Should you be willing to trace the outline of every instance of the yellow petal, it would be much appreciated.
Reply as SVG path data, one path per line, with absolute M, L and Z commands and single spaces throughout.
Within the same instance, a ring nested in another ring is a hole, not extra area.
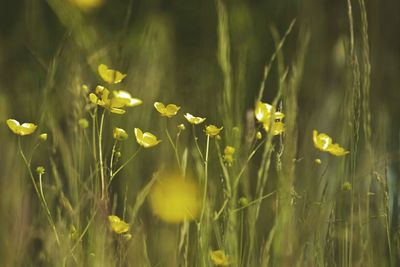
M 229 260 L 224 251 L 221 250 L 211 251 L 211 259 L 214 265 L 219 266 L 225 266 L 229 265 Z
M 23 123 L 21 126 L 20 124 L 17 120 L 13 119 L 8 119 L 6 122 L 11 131 L 16 134 L 22 136 L 31 134 L 35 131 L 37 127 L 35 124 L 31 123 Z
M 260 102 L 262 101 L 257 101 L 255 109 L 255 116 L 258 121 L 258 122 L 263 123 L 265 124 L 270 122 L 271 116 L 273 112 L 273 106 L 266 103 Z
M 189 113 L 187 113 L 183 116 L 188 120 L 189 123 L 194 124 L 200 124 L 206 120 L 205 118 L 197 117 L 194 116 Z
M 285 124 L 282 122 L 275 122 L 274 124 L 273 122 L 272 129 L 272 134 L 274 135 L 278 135 L 282 134 L 285 130 Z
M 137 141 L 139 145 L 143 146 L 145 148 L 149 148 L 155 146 L 159 143 L 161 142 L 161 140 L 157 140 L 157 137 L 154 135 L 148 132 L 143 133 L 139 128 L 135 128 L 135 136 Z
M 170 118 L 176 115 L 180 108 L 180 107 L 174 104 L 168 104 L 166 107 L 163 103 L 159 102 L 155 102 L 154 105 L 155 109 L 163 116 Z
M 323 133 L 318 134 L 318 131 L 314 130 L 313 131 L 313 138 L 314 146 L 318 149 L 322 151 L 327 151 L 328 147 L 331 145 L 332 141 L 332 139 L 327 135 Z
M 154 214 L 167 223 L 179 223 L 186 220 L 190 221 L 195 219 L 199 216 L 201 207 L 201 197 L 198 185 L 191 177 L 183 177 L 177 173 L 162 173 L 156 183 L 154 184 L 149 196 L 150 205 Z
M 118 234 L 122 234 L 128 232 L 130 227 L 129 224 L 128 224 L 122 220 L 117 216 L 113 215 L 109 215 L 108 218 L 110 225 L 111 229 L 116 233 Z
M 332 144 L 332 145 L 328 147 L 327 151 L 333 155 L 338 156 L 343 156 L 351 152 L 347 151 L 343 148 L 338 145 L 340 144 Z
M 128 134 L 124 129 L 116 127 L 115 129 L 114 127 L 113 134 L 113 138 L 120 141 L 126 140 L 128 138 Z
M 108 83 L 112 84 L 116 84 L 121 82 L 126 76 L 126 74 L 124 74 L 116 70 L 110 69 L 104 64 L 100 64 L 98 67 L 98 72 L 101 78 Z
M 223 128 L 224 127 L 219 128 L 214 125 L 209 125 L 207 126 L 206 126 L 205 130 L 206 134 L 212 137 L 214 137 L 218 135 Z

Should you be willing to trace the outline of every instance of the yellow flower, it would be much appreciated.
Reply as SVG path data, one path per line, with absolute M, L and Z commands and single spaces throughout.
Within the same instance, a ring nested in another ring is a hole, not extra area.
M 122 234 L 125 233 L 129 231 L 130 225 L 125 222 L 119 218 L 120 217 L 113 215 L 109 215 L 108 218 L 112 231 L 113 231 L 118 234 Z
M 349 151 L 347 151 L 338 144 L 333 144 L 332 142 L 332 138 L 327 135 L 328 134 L 322 133 L 318 133 L 318 131 L 314 130 L 313 131 L 313 140 L 314 146 L 318 149 L 322 151 L 331 153 L 332 155 L 339 156 L 343 156 L 349 153 Z
M 143 102 L 139 99 L 131 97 L 130 93 L 122 90 L 117 91 L 113 91 L 112 97 L 110 99 L 110 91 L 106 88 L 102 86 L 97 86 L 95 92 L 90 94 L 89 98 L 91 102 L 105 108 L 109 110 L 113 113 L 120 114 L 124 114 L 125 112 L 124 107 L 131 107 L 139 105 Z
M 154 214 L 167 223 L 179 223 L 186 220 L 190 221 L 196 219 L 200 213 L 201 203 L 201 195 L 197 184 L 189 177 L 183 177 L 177 173 L 165 173 L 160 175 L 160 178 L 157 180 L 152 189 L 149 196 L 150 205 Z
M 159 143 L 161 142 L 161 140 L 157 140 L 157 137 L 154 135 L 148 132 L 143 133 L 139 128 L 134 128 L 136 139 L 139 145 L 143 146 L 145 148 L 149 148 L 155 146 Z
M 69 1 L 80 9 L 86 11 L 88 11 L 94 9 L 103 5 L 104 1 L 105 0 L 69 0 Z
M 163 103 L 159 102 L 155 102 L 154 105 L 155 109 L 163 116 L 170 118 L 176 115 L 180 108 L 180 107 L 174 104 L 168 104 L 166 107 Z
M 78 123 L 81 128 L 84 129 L 88 128 L 89 124 L 90 123 L 86 120 L 88 119 L 82 118 L 80 119 L 79 119 Z
M 205 129 L 205 133 L 210 136 L 213 137 L 217 136 L 223 128 L 224 127 L 219 128 L 214 125 L 207 125 Z
M 119 141 L 122 141 L 127 139 L 128 138 L 128 134 L 125 130 L 121 128 L 115 127 L 113 131 L 113 138 Z
M 106 82 L 110 84 L 116 84 L 121 82 L 126 76 L 126 74 L 124 74 L 116 70 L 110 69 L 104 64 L 100 64 L 98 67 L 98 72 L 101 78 Z
M 47 133 L 44 133 L 40 134 L 38 138 L 39 138 L 39 140 L 43 142 L 47 140 L 48 136 L 48 134 Z
M 6 122 L 11 131 L 16 134 L 21 136 L 28 135 L 32 134 L 36 129 L 37 127 L 35 124 L 31 123 L 26 123 L 20 124 L 17 120 L 13 119 L 8 119 Z
M 183 131 L 183 130 L 187 129 L 186 128 L 184 124 L 181 124 L 177 126 L 179 130 Z
M 195 125 L 203 123 L 206 119 L 205 118 L 197 117 L 194 116 L 189 113 L 187 113 L 183 116 L 188 120 L 188 122 L 192 124 L 197 124 Z
M 221 250 L 216 250 L 211 252 L 211 259 L 214 265 L 219 266 L 227 266 L 229 265 L 229 261 L 228 256 L 226 256 L 225 252 Z
M 234 160 L 233 155 L 235 152 L 235 148 L 231 146 L 226 146 L 224 150 L 224 154 L 223 158 L 224 160 L 229 166 L 232 165 L 232 164 Z
M 272 105 L 259 101 L 256 103 L 255 112 L 255 116 L 258 122 L 263 124 L 264 129 L 268 132 L 270 129 L 272 123 L 272 134 L 274 135 L 278 135 L 284 132 L 285 128 L 284 124 L 281 120 L 283 119 L 285 115 L 281 112 L 277 112 Z

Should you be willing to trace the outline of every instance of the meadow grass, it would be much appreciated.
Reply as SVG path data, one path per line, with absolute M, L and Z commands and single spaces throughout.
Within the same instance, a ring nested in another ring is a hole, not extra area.
M 399 261 L 399 241 L 396 206 L 391 203 L 398 193 L 391 183 L 389 165 L 397 161 L 388 157 L 386 149 L 390 126 L 385 113 L 371 112 L 371 73 L 368 16 L 364 0 L 345 1 L 347 13 L 347 32 L 337 43 L 332 61 L 340 79 L 333 94 L 315 93 L 318 104 L 306 110 L 301 99 L 307 73 L 314 34 L 303 20 L 294 18 L 286 22 L 284 31 L 275 25 L 267 29 L 273 48 L 267 58 L 263 59 L 263 70 L 257 82 L 257 90 L 247 89 L 251 45 L 235 43 L 237 25 L 245 25 L 248 18 L 223 0 L 213 2 L 215 17 L 215 54 L 213 74 L 204 74 L 204 86 L 216 86 L 219 90 L 195 90 L 182 96 L 176 87 L 180 77 L 171 70 L 182 68 L 174 58 L 175 40 L 170 19 L 161 13 L 154 13 L 142 24 L 129 28 L 134 2 L 130 1 L 118 36 L 107 31 L 106 20 L 102 26 L 92 22 L 91 17 L 74 5 L 60 0 L 47 0 L 48 5 L 66 30 L 54 55 L 48 61 L 31 51 L 40 71 L 40 94 L 25 93 L 34 103 L 22 105 L 21 113 L 4 111 L 8 118 L 26 117 L 39 127 L 32 133 L 26 134 L 28 130 L 10 126 L 6 133 L 7 155 L 2 161 L 1 202 L 0 266 L 300 266 L 397 266 Z M 111 69 L 102 71 L 98 66 L 104 63 Z M 165 106 L 154 107 L 153 102 L 163 102 Z M 329 135 L 313 135 L 313 129 Z M 127 96 L 121 88 L 132 94 Z

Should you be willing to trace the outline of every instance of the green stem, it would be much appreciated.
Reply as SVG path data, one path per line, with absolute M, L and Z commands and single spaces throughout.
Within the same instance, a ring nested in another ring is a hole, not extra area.
M 43 208 L 45 209 L 46 213 L 46 219 L 47 217 L 49 223 L 52 228 L 55 235 L 56 241 L 59 246 L 60 246 L 60 242 L 58 234 L 56 228 L 55 224 L 51 215 L 51 213 L 49 209 L 45 200 L 42 188 L 41 178 L 41 174 L 40 177 L 40 191 L 36 184 L 35 179 L 31 170 L 31 161 L 28 161 L 21 147 L 21 139 L 22 138 L 18 137 L 18 145 L 19 151 L 22 157 L 27 169 L 33 185 L 36 193 L 38 197 Z
M 116 147 L 118 140 L 115 140 L 113 145 L 111 157 L 110 162 L 110 177 L 114 176 L 113 175 L 113 166 L 114 156 L 116 151 Z
M 103 128 L 105 113 L 106 110 L 104 109 L 101 116 L 99 132 L 98 148 L 99 152 L 99 161 L 100 167 L 101 185 L 101 199 L 104 199 L 105 195 L 105 182 L 104 167 L 102 151 L 102 140 Z
M 181 166 L 178 152 L 177 145 L 177 144 L 179 133 L 178 133 L 175 145 L 172 139 L 168 130 L 168 128 L 165 129 L 167 130 L 165 130 L 169 141 L 175 153 L 175 155 L 179 169 L 181 169 Z
M 195 133 L 195 128 L 193 123 L 192 125 L 192 131 L 195 144 L 200 156 L 202 161 L 204 162 L 204 158 L 198 143 L 198 139 Z
M 130 161 L 134 159 L 141 149 L 141 147 L 139 147 L 133 155 L 124 163 L 116 170 L 110 178 L 110 180 L 108 184 L 109 187 L 111 183 L 115 176 L 127 165 Z
M 200 223 L 202 223 L 202 220 L 205 212 L 205 208 L 207 196 L 208 178 L 208 163 L 209 147 L 209 143 L 210 137 L 208 134 L 207 136 L 206 151 L 204 163 L 204 185 L 203 194 L 202 209 L 200 219 Z

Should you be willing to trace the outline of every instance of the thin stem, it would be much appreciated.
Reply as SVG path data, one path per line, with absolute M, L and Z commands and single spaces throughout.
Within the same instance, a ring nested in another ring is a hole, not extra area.
M 130 161 L 134 159 L 141 149 L 141 147 L 139 147 L 133 155 L 124 163 L 116 170 L 110 178 L 110 180 L 108 185 L 109 187 L 111 183 L 115 176 L 127 165 Z
M 168 128 L 165 129 L 165 130 L 169 141 L 175 153 L 175 155 L 179 169 L 181 169 L 181 166 L 178 152 L 177 145 L 177 143 L 179 134 L 178 132 L 176 141 L 175 145 L 172 139 L 168 130 Z
M 106 110 L 104 109 L 101 116 L 99 132 L 98 148 L 99 152 L 99 161 L 100 167 L 101 185 L 101 199 L 104 199 L 105 195 L 105 183 L 104 166 L 102 152 L 102 140 L 103 128 L 105 113 Z
M 192 131 L 195 144 L 200 156 L 202 161 L 204 162 L 204 158 L 198 143 L 198 139 L 195 133 L 195 128 L 193 123 L 192 125 Z
M 21 147 L 21 139 L 22 138 L 18 137 L 18 148 L 21 155 L 28 171 L 30 177 L 36 193 L 38 197 L 43 208 L 45 209 L 46 213 L 46 219 L 47 217 L 49 223 L 52 228 L 55 235 L 56 241 L 59 246 L 60 242 L 56 227 L 52 218 L 51 213 L 44 198 L 42 187 L 40 191 L 36 184 L 35 179 L 31 170 L 31 162 L 27 160 L 27 159 Z M 40 187 L 41 185 L 41 174 L 40 176 Z
M 206 151 L 204 163 L 204 185 L 203 194 L 202 209 L 200 219 L 200 223 L 201 223 L 205 212 L 205 208 L 207 195 L 208 179 L 208 161 L 209 149 L 209 145 L 210 135 L 207 135 Z
M 118 140 L 115 140 L 113 145 L 111 157 L 110 162 L 110 177 L 114 176 L 113 175 L 113 168 L 114 156 L 116 151 L 116 147 Z

